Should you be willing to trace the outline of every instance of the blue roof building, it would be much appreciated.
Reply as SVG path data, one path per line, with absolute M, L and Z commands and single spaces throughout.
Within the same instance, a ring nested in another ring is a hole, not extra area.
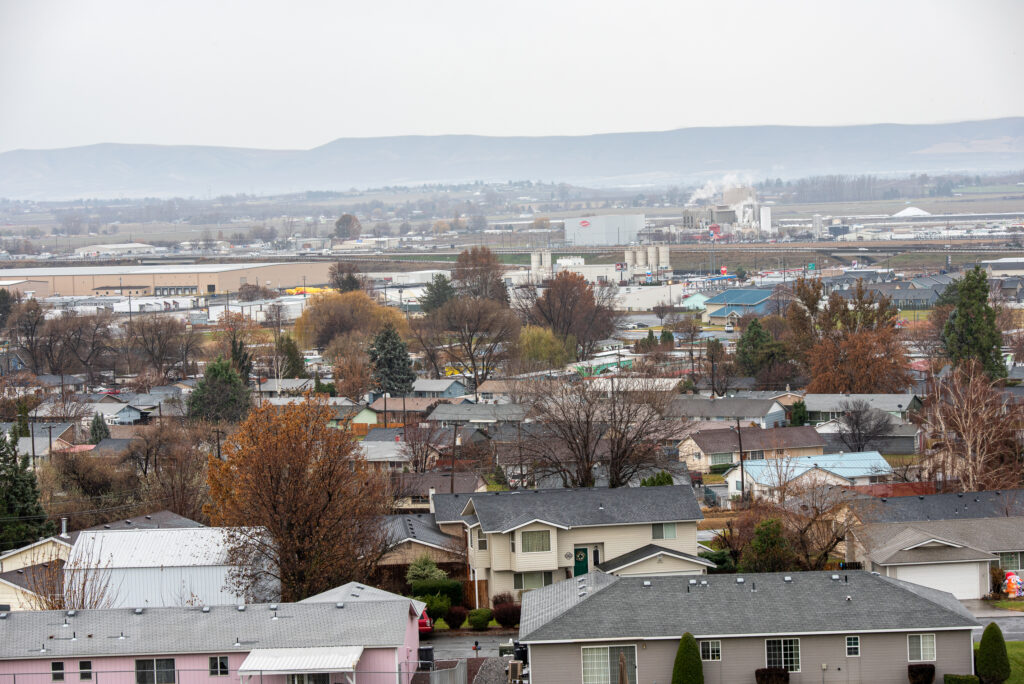
M 773 290 L 769 289 L 745 288 L 733 288 L 724 291 L 710 298 L 705 302 L 703 319 L 705 323 L 718 324 L 733 323 L 741 317 L 749 313 L 761 316 L 776 312 L 773 308 L 779 303 L 772 298 Z
M 781 488 L 788 487 L 794 490 L 811 486 L 845 486 L 862 485 L 888 481 L 893 475 L 892 467 L 878 451 L 866 451 L 810 456 L 744 460 L 743 465 L 743 478 L 752 495 L 768 498 L 777 498 Z M 738 463 L 723 474 L 730 495 L 739 495 L 742 491 L 740 467 Z

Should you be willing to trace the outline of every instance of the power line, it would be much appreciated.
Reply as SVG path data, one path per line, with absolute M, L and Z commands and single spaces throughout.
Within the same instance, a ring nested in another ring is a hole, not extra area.
M 111 507 L 80 511 L 75 511 L 67 513 L 66 515 L 87 515 L 114 511 L 140 507 L 149 504 L 163 502 L 173 497 L 165 497 Z M 44 515 L 28 516 L 16 516 L 0 518 L 0 523 L 8 522 L 34 520 L 44 520 L 53 517 L 53 513 Z

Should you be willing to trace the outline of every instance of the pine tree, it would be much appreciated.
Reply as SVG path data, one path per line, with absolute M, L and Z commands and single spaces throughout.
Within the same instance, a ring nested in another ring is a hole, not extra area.
M 977 675 L 983 684 L 1001 684 L 1007 680 L 1011 673 L 1010 664 L 1003 635 L 998 624 L 992 622 L 984 630 L 977 654 Z
M 406 344 L 402 340 L 394 326 L 388 323 L 376 336 L 368 352 L 373 372 L 373 376 L 381 392 L 394 395 L 405 395 L 411 392 L 415 377 Z
M 996 324 L 996 313 L 988 303 L 989 289 L 985 272 L 978 266 L 967 272 L 961 280 L 957 282 L 955 294 L 956 304 L 943 329 L 943 342 L 947 355 L 955 365 L 969 359 L 974 359 L 981 363 L 988 375 L 994 379 L 1006 377 L 1007 370 L 1001 354 L 1002 335 Z
M 659 337 L 660 344 L 671 347 L 674 347 L 674 336 L 671 330 L 667 327 L 663 327 Z
M 277 346 L 279 354 L 283 357 L 283 361 L 281 372 L 283 378 L 304 378 L 309 376 L 306 370 L 305 361 L 294 339 L 290 335 L 286 334 L 279 339 Z
M 239 337 L 235 337 L 230 341 L 231 363 L 232 367 L 236 370 L 243 383 L 248 385 L 253 369 L 253 360 L 252 355 L 244 341 Z
M 419 299 L 421 308 L 424 312 L 428 314 L 442 306 L 457 295 L 454 287 L 448 277 L 443 274 L 435 274 L 430 284 L 425 288 L 423 296 Z
M 17 403 L 17 422 L 13 429 L 15 438 L 25 437 L 29 437 L 31 433 L 28 422 L 28 414 L 29 410 L 27 404 L 23 399 Z
M 760 371 L 765 357 L 765 352 L 771 341 L 769 333 L 762 327 L 758 320 L 754 319 L 747 326 L 737 344 L 736 360 L 740 368 L 745 375 L 754 376 Z
M 794 554 L 788 541 L 783 534 L 782 526 L 779 520 L 773 519 L 766 519 L 756 526 L 754 535 L 742 555 L 740 564 L 738 569 L 742 572 L 778 572 L 792 570 L 794 562 Z
M 100 414 L 96 413 L 93 418 L 90 425 L 90 444 L 99 444 L 99 442 L 110 437 L 110 432 L 108 427 Z
M 17 439 L 13 436 L 9 439 L 0 433 L 0 553 L 29 544 L 41 538 L 54 534 L 55 526 L 46 517 L 46 513 L 40 502 L 36 477 L 30 468 L 29 457 L 25 455 L 19 458 L 16 447 Z
M 189 418 L 200 419 L 216 422 L 240 422 L 249 411 L 251 400 L 249 390 L 229 361 L 219 359 L 207 366 L 204 376 L 197 384 L 194 390 L 189 396 L 187 404 Z
M 682 635 L 677 651 L 672 672 L 671 684 L 703 684 L 704 680 L 699 648 L 697 642 L 691 633 L 687 632 Z
M 790 426 L 802 426 L 808 424 L 809 417 L 805 402 L 801 399 L 794 403 L 791 408 L 790 417 Z

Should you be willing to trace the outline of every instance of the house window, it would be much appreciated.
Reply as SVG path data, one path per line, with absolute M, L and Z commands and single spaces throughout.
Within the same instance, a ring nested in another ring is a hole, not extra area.
M 51 681 L 56 682 L 64 682 L 64 662 L 51 662 Z
M 514 531 L 509 535 L 510 543 L 510 552 L 514 554 L 516 551 L 516 535 Z
M 733 453 L 714 453 L 709 455 L 709 462 L 711 466 L 727 464 L 731 464 L 733 461 Z
M 171 659 L 141 659 L 135 661 L 135 672 L 136 684 L 175 684 L 175 661 L 172 657 Z
M 303 674 L 296 674 L 288 675 L 287 684 L 329 684 L 330 677 L 328 673 L 307 673 Z
M 1005 571 L 1019 571 L 1021 567 L 1020 559 L 1022 554 L 1019 552 L 999 552 L 999 567 Z
M 214 656 L 209 658 L 209 672 L 210 676 L 229 676 L 229 667 L 228 656 Z
M 750 451 L 746 452 L 746 459 L 764 459 L 764 450 L 758 450 L 756 451 Z
M 583 684 L 636 684 L 637 679 L 636 652 L 636 646 L 628 646 L 590 647 L 582 647 Z M 626 669 L 628 682 L 619 682 L 619 667 L 620 656 L 624 653 L 626 661 Z
M 550 530 L 541 530 L 539 531 L 525 531 L 521 533 L 522 537 L 522 552 L 526 553 L 533 552 L 547 552 L 551 550 Z
M 846 636 L 846 653 L 847 657 L 858 657 L 861 655 L 860 650 L 860 640 L 859 636 Z
M 700 641 L 700 653 L 702 661 L 721 661 L 721 644 L 720 640 Z
M 480 528 L 477 528 L 476 532 L 477 538 L 477 546 L 478 550 L 487 550 L 488 546 L 487 545 L 488 543 L 487 538 Z
M 549 571 L 542 572 L 538 571 L 534 572 L 514 573 L 514 589 L 521 590 L 528 590 L 537 589 L 549 585 L 553 583 L 553 573 Z
M 935 634 L 910 634 L 908 637 L 908 660 L 911 662 L 932 661 L 936 661 L 935 638 Z
M 80 680 L 84 681 L 92 679 L 92 665 L 91 661 L 84 660 L 79 662 L 79 676 Z
M 654 523 L 652 526 L 652 539 L 676 539 L 676 523 Z
M 800 644 L 799 639 L 768 639 L 765 641 L 766 647 L 766 667 L 774 667 L 783 668 L 790 672 L 800 672 Z

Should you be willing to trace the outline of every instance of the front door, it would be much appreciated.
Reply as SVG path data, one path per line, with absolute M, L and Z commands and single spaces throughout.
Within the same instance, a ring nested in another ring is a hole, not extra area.
M 579 576 L 587 573 L 589 569 L 588 556 L 588 548 L 584 547 L 577 547 L 574 552 L 574 576 Z

